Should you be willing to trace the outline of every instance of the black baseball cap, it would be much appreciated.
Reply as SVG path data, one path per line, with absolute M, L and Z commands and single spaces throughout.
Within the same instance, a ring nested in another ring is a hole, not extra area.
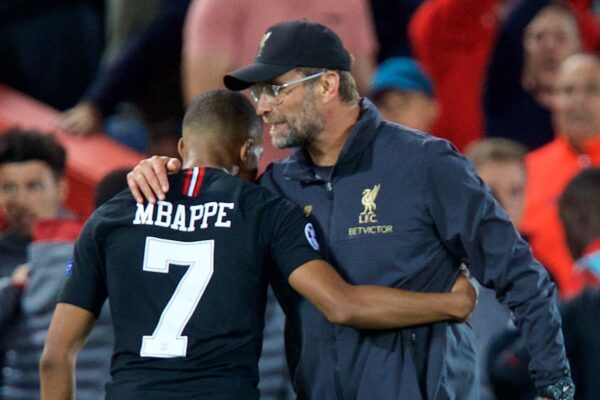
M 283 22 L 276 24 L 267 29 L 261 41 L 259 51 L 253 63 L 225 75 L 224 84 L 229 90 L 243 90 L 256 83 L 269 81 L 297 67 L 320 68 L 334 70 L 350 71 L 351 65 L 351 57 L 349 53 L 344 47 L 340 38 L 334 31 L 323 25 L 303 19 Z

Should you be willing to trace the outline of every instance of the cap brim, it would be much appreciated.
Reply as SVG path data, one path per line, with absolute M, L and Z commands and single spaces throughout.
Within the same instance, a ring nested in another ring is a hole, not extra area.
M 293 66 L 258 63 L 254 63 L 236 70 L 224 76 L 223 83 L 229 89 L 235 91 L 243 90 L 256 83 L 269 81 L 293 69 Z

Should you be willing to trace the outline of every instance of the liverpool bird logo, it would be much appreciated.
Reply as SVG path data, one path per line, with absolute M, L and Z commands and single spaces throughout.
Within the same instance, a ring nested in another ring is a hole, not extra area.
M 359 217 L 359 223 L 375 222 L 377 221 L 375 215 L 376 205 L 375 201 L 379 192 L 381 184 L 377 184 L 372 188 L 367 188 L 363 190 L 361 202 L 364 208 Z

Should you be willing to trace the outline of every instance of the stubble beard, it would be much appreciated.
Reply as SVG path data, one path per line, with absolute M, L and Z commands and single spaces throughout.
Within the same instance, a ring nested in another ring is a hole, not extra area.
M 308 147 L 312 145 L 325 128 L 325 117 L 317 110 L 315 100 L 312 91 L 306 90 L 303 97 L 303 106 L 296 116 L 282 121 L 287 124 L 289 129 L 287 133 L 277 138 L 272 138 L 272 144 L 279 149 L 294 147 Z

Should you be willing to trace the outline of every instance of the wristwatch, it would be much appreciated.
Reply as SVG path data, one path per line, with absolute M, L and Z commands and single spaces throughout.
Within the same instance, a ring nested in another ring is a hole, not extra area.
M 575 392 L 575 387 L 573 383 L 570 379 L 563 379 L 554 383 L 543 388 L 539 391 L 539 395 L 544 398 L 552 400 L 573 400 Z

